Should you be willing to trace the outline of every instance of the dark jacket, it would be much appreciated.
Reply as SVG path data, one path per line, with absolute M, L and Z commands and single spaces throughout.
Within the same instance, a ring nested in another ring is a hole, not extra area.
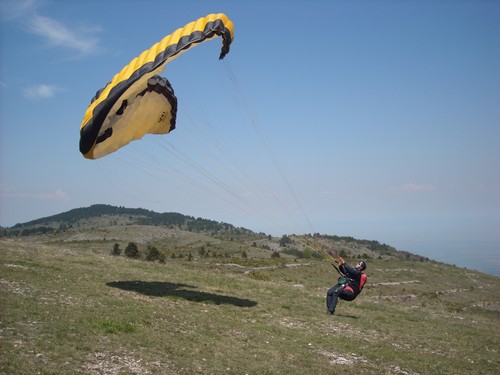
M 345 274 L 348 281 L 348 285 L 346 289 L 350 288 L 355 295 L 358 295 L 361 291 L 366 281 L 366 275 L 359 270 L 344 263 L 339 268 L 341 272 Z

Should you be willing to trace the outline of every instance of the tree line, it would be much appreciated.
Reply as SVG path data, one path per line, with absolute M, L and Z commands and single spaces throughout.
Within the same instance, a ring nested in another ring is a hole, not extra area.
M 137 244 L 133 242 L 129 242 L 123 251 L 124 256 L 130 258 L 135 259 L 139 259 L 143 258 L 147 261 L 151 261 L 152 262 L 157 261 L 160 263 L 165 263 L 165 255 L 162 253 L 154 246 L 149 245 L 144 255 L 139 251 Z M 122 250 L 119 244 L 115 243 L 110 253 L 114 256 L 119 256 L 122 254 Z

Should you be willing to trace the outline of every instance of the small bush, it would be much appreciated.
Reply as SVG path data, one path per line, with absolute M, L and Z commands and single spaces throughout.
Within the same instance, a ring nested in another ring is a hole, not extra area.
M 121 249 L 118 243 L 115 243 L 111 252 L 111 255 L 116 256 L 122 255 L 121 254 Z
M 130 258 L 136 259 L 140 257 L 140 254 L 138 248 L 136 244 L 132 242 L 129 242 L 129 243 L 125 249 L 124 253 L 125 255 L 126 256 Z
M 258 271 L 252 271 L 250 275 L 253 279 L 257 280 L 266 281 L 270 281 L 270 277 L 268 275 Z
M 160 255 L 161 255 L 159 251 L 156 247 L 152 246 L 149 246 L 148 249 L 145 259 L 148 261 L 153 261 L 153 262 L 160 259 Z M 164 257 L 163 255 L 163 259 L 164 261 Z

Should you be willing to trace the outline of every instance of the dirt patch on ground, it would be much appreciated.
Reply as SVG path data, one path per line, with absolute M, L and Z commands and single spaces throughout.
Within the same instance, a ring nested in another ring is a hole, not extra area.
M 85 374 L 94 375 L 103 375 L 128 374 L 145 375 L 155 373 L 160 373 L 170 375 L 185 374 L 181 369 L 176 369 L 174 365 L 164 360 L 161 361 L 147 362 L 135 357 L 132 353 L 121 353 L 99 352 L 87 355 L 87 362 L 82 369 Z
M 331 320 L 321 324 L 313 323 L 305 321 L 301 321 L 288 317 L 284 317 L 279 320 L 279 324 L 288 328 L 293 329 L 303 330 L 314 334 L 317 331 L 324 333 L 330 333 L 330 334 L 346 336 L 357 339 L 373 342 L 378 340 L 380 336 L 377 331 L 371 330 L 363 332 L 363 331 L 354 328 L 348 324 L 336 322 L 336 324 L 331 324 Z M 327 319 L 330 317 L 326 316 L 324 317 Z
M 402 294 L 398 295 L 379 296 L 373 297 L 368 297 L 366 298 L 376 302 L 379 300 L 388 300 L 392 301 L 399 302 L 407 303 L 417 298 L 417 295 L 411 294 Z
M 476 302 L 467 307 L 463 308 L 464 311 L 471 309 L 476 308 L 489 311 L 494 311 L 499 312 L 500 310 L 500 302 Z
M 20 295 L 30 295 L 34 294 L 35 289 L 23 283 L 4 279 L 0 279 L 0 284 L 2 288 L 3 289 L 12 293 Z
M 408 281 L 390 282 L 386 282 L 372 283 L 368 284 L 372 287 L 381 286 L 395 286 L 407 284 L 411 284 L 420 283 L 420 281 L 418 280 L 409 280 Z
M 368 363 L 368 361 L 361 356 L 354 353 L 341 353 L 331 352 L 321 349 L 317 349 L 319 350 L 315 350 L 315 353 L 328 358 L 330 365 L 347 365 L 351 366 L 357 363 Z

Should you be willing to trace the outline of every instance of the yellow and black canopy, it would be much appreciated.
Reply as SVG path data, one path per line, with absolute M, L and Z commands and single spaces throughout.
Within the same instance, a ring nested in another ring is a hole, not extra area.
M 220 36 L 223 43 L 219 59 L 223 59 L 228 52 L 234 36 L 234 24 L 223 14 L 211 14 L 186 25 L 167 36 L 134 59 L 113 77 L 112 81 L 96 93 L 85 113 L 80 129 L 80 151 L 86 159 L 96 159 L 107 155 L 135 140 L 142 138 L 146 134 L 166 134 L 175 128 L 177 108 L 177 99 L 168 80 L 157 75 L 163 71 L 166 64 L 190 48 L 207 40 Z

